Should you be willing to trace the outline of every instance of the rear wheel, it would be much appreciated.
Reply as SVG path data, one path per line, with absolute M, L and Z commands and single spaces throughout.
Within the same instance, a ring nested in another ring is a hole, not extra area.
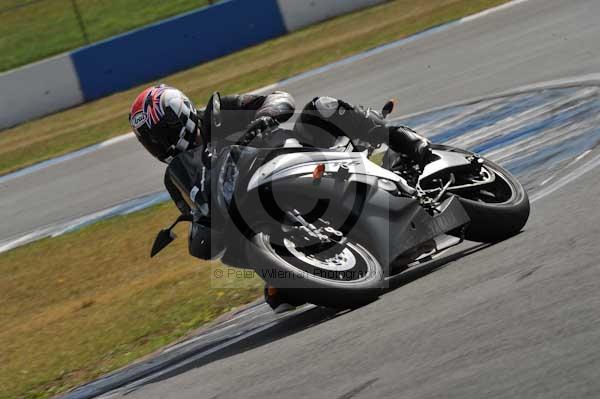
M 495 173 L 495 182 L 476 190 L 460 192 L 456 193 L 472 221 L 466 232 L 465 239 L 482 242 L 494 242 L 503 240 L 518 234 L 526 224 L 530 213 L 530 204 L 527 194 L 521 184 L 508 172 L 501 167 L 485 159 L 484 164 L 484 171 Z
M 333 243 L 325 249 L 316 250 L 310 247 L 299 247 L 288 237 L 275 238 L 265 233 L 258 233 L 252 241 L 251 255 L 260 267 L 255 269 L 268 284 L 278 288 L 293 301 L 305 300 L 312 303 L 325 306 L 338 307 L 354 306 L 369 302 L 377 298 L 381 292 L 384 280 L 382 267 L 372 254 L 365 248 L 357 243 L 349 242 L 342 244 Z
M 462 170 L 454 172 L 456 181 L 448 191 L 448 195 L 456 195 L 472 220 L 465 233 L 465 238 L 472 241 L 483 242 L 487 243 L 500 241 L 511 237 L 519 233 L 525 225 L 529 217 L 530 211 L 530 204 L 528 196 L 522 185 L 511 173 L 492 161 L 479 157 L 482 163 L 480 173 L 472 173 Z M 468 156 L 472 156 L 472 153 L 462 150 L 444 146 L 436 146 L 443 149 L 463 153 Z

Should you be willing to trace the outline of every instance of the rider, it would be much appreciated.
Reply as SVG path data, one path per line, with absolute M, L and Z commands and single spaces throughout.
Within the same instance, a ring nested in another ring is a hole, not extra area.
M 138 95 L 131 107 L 129 121 L 137 138 L 148 151 L 159 160 L 168 164 L 165 176 L 165 186 L 179 210 L 193 219 L 189 240 L 189 250 L 192 255 L 204 259 L 211 259 L 210 236 L 210 199 L 204 182 L 210 180 L 210 161 L 212 153 L 221 146 L 225 136 L 242 130 L 255 135 L 289 120 L 295 112 L 295 102 L 290 94 L 279 91 L 265 96 L 249 94 L 226 96 L 221 97 L 221 125 L 218 132 L 211 132 L 212 96 L 206 110 L 198 110 L 185 94 L 174 88 L 164 85 L 148 87 Z M 330 97 L 317 97 L 307 104 L 299 116 L 290 135 L 302 144 L 318 147 L 331 147 L 344 132 L 351 137 L 374 144 L 387 143 L 392 150 L 404 155 L 411 162 L 422 167 L 430 152 L 428 140 L 406 128 L 387 126 L 380 114 Z M 277 298 L 276 290 L 264 288 L 267 301 L 274 309 L 283 303 Z M 186 170 L 186 165 L 194 165 L 196 170 L 183 172 L 188 178 L 181 179 L 181 170 Z M 273 141 L 273 146 L 281 146 L 286 137 Z M 197 179 L 199 188 L 194 183 Z

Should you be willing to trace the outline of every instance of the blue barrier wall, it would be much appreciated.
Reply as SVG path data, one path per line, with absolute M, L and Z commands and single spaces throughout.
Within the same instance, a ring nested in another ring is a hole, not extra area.
M 229 0 L 195 11 L 76 50 L 71 55 L 85 100 L 89 101 L 181 70 L 284 34 L 286 30 L 276 0 Z
M 385 0 L 226 0 L 211 6 L 166 20 L 77 50 L 0 74 L 0 106 L 8 104 L 17 110 L 9 115 L 0 115 L 0 130 L 10 126 L 119 91 L 180 71 L 298 29 L 334 16 L 386 1 Z

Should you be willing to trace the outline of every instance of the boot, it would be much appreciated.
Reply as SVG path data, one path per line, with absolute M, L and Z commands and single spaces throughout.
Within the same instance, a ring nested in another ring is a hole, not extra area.
M 287 303 L 279 294 L 279 290 L 276 288 L 265 284 L 264 291 L 264 298 L 266 303 L 270 306 L 274 313 L 278 314 L 290 311 L 296 308 L 294 305 Z
M 420 168 L 422 172 L 426 164 L 430 161 L 432 153 L 429 140 L 415 132 L 410 128 L 402 126 L 389 126 L 388 129 L 389 138 L 388 145 L 394 151 L 403 155 Z
M 371 110 L 366 110 L 361 107 L 356 107 L 340 101 L 340 107 L 344 107 L 348 112 L 347 120 L 362 131 L 369 131 L 368 135 L 364 140 L 376 143 L 385 142 L 394 151 L 403 155 L 412 163 L 419 166 L 421 172 L 430 159 L 432 153 L 429 140 L 407 127 L 403 126 L 389 126 L 383 115 L 377 111 Z

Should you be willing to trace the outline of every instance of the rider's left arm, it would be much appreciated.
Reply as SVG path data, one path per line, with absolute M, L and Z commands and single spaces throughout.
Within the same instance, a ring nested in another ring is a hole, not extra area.
M 245 130 L 248 125 L 255 120 L 264 117 L 268 117 L 272 118 L 278 123 L 282 123 L 288 120 L 293 116 L 295 109 L 295 104 L 294 100 L 290 94 L 278 91 L 265 96 L 261 95 L 248 94 L 225 96 L 221 97 L 221 105 L 227 127 L 223 130 L 230 132 Z

